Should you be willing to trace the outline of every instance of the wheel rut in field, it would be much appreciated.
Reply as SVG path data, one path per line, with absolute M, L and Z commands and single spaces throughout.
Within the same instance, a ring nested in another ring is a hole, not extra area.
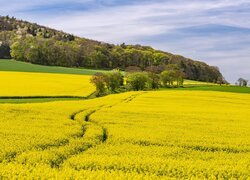
M 122 100 L 121 104 L 122 103 L 125 102 L 123 103 L 128 103 L 132 101 L 139 96 L 144 94 L 148 92 L 141 92 L 130 96 L 127 98 L 123 100 Z
M 90 116 L 100 109 L 83 109 L 73 113 L 69 116 L 72 121 L 76 121 L 77 122 L 81 125 L 81 129 L 82 129 L 80 134 L 78 137 L 77 144 L 76 146 L 73 139 L 72 143 L 69 142 L 68 146 L 70 150 L 68 153 L 66 151 L 66 155 L 64 154 L 58 156 L 58 158 L 55 158 L 51 165 L 52 168 L 61 168 L 64 162 L 68 159 L 72 157 L 77 154 L 79 154 L 106 141 L 107 139 L 107 133 L 106 129 L 99 124 L 90 120 Z
M 90 123 L 96 125 L 94 126 L 99 126 L 102 130 L 102 142 L 103 142 L 107 141 L 108 137 L 108 132 L 107 128 L 106 128 L 102 125 L 93 119 L 91 119 L 91 116 L 95 113 L 103 109 L 104 108 L 111 108 L 122 103 L 128 103 L 132 101 L 139 96 L 146 93 L 147 92 L 142 92 L 135 94 L 131 95 L 128 97 L 120 101 L 121 102 L 106 105 L 102 105 L 96 108 L 91 110 L 92 109 L 83 109 L 76 112 L 71 115 L 70 116 L 71 120 L 75 120 L 73 121 L 80 120 L 76 117 L 78 116 L 82 113 L 84 113 L 82 117 L 80 117 L 81 121 L 84 121 L 86 123 Z M 86 131 L 86 127 L 84 125 L 83 127 L 84 131 Z
M 73 121 L 77 121 L 81 126 L 81 132 L 66 139 L 59 140 L 49 144 L 42 145 L 38 145 L 35 147 L 30 148 L 32 149 L 27 149 L 21 152 L 14 152 L 3 160 L 8 163 L 15 162 L 20 162 L 24 164 L 26 163 L 26 159 L 29 159 L 29 152 L 37 153 L 39 155 L 45 153 L 50 153 L 51 149 L 56 156 L 53 160 L 45 161 L 53 168 L 61 168 L 64 162 L 68 159 L 75 155 L 83 152 L 91 148 L 106 142 L 109 138 L 108 133 L 108 129 L 103 125 L 92 118 L 92 115 L 104 108 L 111 108 L 122 103 L 128 103 L 132 101 L 137 97 L 146 92 L 134 94 L 120 101 L 121 102 L 106 104 L 101 106 L 97 106 L 96 108 L 87 108 L 79 110 L 69 115 L 69 119 Z M 90 134 L 93 129 L 100 134 Z M 65 148 L 67 151 L 63 153 L 60 152 Z M 20 158 L 25 160 L 20 161 Z M 75 142 L 79 143 L 76 145 L 75 144 Z
M 106 128 L 105 128 L 96 122 L 92 122 L 90 118 L 90 116 L 102 108 L 100 107 L 96 108 L 98 109 L 83 109 L 75 112 L 70 115 L 69 117 L 72 121 L 76 121 L 77 122 L 81 125 L 82 129 L 80 134 L 77 138 L 77 145 L 75 145 L 74 140 L 73 140 L 67 144 L 68 148 L 70 149 L 68 153 L 67 151 L 66 154 L 59 154 L 51 163 L 51 167 L 53 168 L 57 168 L 57 169 L 61 168 L 64 162 L 68 159 L 72 157 L 77 154 L 79 154 L 106 141 L 108 137 Z
M 69 117 L 70 120 L 79 122 L 81 126 L 81 130 L 78 134 L 74 134 L 67 138 L 68 139 L 63 139 L 53 142 L 46 144 L 41 144 L 31 148 L 25 149 L 24 151 L 18 152 L 13 152 L 6 154 L 4 158 L 0 160 L 0 164 L 2 162 L 9 163 L 16 162 L 20 162 L 23 164 L 25 164 L 29 158 L 29 156 L 28 158 L 30 152 L 37 154 L 38 157 L 40 154 L 47 153 L 52 150 L 53 153 L 55 153 L 56 158 L 47 162 L 53 168 L 60 168 L 60 167 L 64 162 L 64 161 L 73 156 L 87 150 L 88 149 L 96 145 L 95 143 L 91 143 L 90 141 L 86 140 L 84 136 L 87 132 L 92 126 L 90 128 L 89 124 L 92 124 L 88 119 L 90 115 L 94 113 L 96 110 L 92 111 L 94 110 L 89 111 L 88 109 L 83 109 L 76 112 L 72 113 Z M 105 128 L 101 128 L 102 132 L 100 131 L 100 143 L 106 141 L 107 137 L 107 132 Z M 83 114 L 82 118 L 81 120 L 76 118 L 79 114 Z M 63 152 L 66 154 L 61 153 L 60 151 L 64 148 L 68 150 Z M 99 124 L 93 123 L 96 127 Z M 95 141 L 98 145 L 99 142 Z M 84 115 L 84 114 L 86 111 L 86 115 Z M 21 159 L 19 158 L 23 159 L 25 160 L 19 160 Z
M 124 103 L 128 103 L 132 101 L 139 96 L 147 92 L 142 92 L 140 93 L 134 94 L 124 99 L 123 99 L 119 102 L 110 104 L 102 105 L 93 109 L 83 109 L 76 112 L 70 115 L 70 119 L 76 121 L 77 121 L 82 124 L 83 134 L 83 136 L 81 137 L 85 138 L 90 137 L 86 134 L 88 134 L 88 130 L 91 130 L 91 128 L 87 126 L 93 126 L 97 127 L 101 129 L 101 133 L 100 136 L 95 136 L 96 139 L 97 137 L 97 142 L 91 145 L 87 148 L 80 152 L 80 153 L 85 151 L 91 148 L 104 143 L 108 140 L 108 131 L 106 127 L 95 119 L 91 118 L 93 114 L 105 108 L 111 108 L 117 105 Z M 59 169 L 66 159 L 60 163 L 57 167 L 59 167 Z M 67 159 L 75 155 L 76 154 L 71 154 Z
M 105 107 L 103 106 L 99 108 L 99 109 L 91 111 L 86 115 L 84 119 L 86 123 L 87 122 L 90 122 L 96 125 L 97 126 L 99 126 L 102 130 L 102 134 L 101 138 L 102 136 L 101 140 L 103 144 L 108 138 L 108 132 L 106 128 L 102 125 L 98 123 L 95 121 L 91 120 L 91 115 L 92 115 L 98 111 L 102 109 L 102 107 Z

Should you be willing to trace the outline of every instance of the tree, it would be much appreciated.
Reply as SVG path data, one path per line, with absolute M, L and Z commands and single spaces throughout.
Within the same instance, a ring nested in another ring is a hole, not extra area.
M 124 65 L 124 49 L 122 47 L 118 46 L 114 46 L 111 51 L 110 54 L 109 67 L 111 68 L 115 68 L 119 67 L 124 69 L 126 67 L 122 66 Z
M 158 89 L 160 86 L 160 75 L 152 72 L 148 72 L 148 76 L 150 80 L 149 83 L 150 88 L 154 89 Z
M 123 86 L 123 77 L 122 73 L 118 70 L 113 70 L 113 71 L 106 74 L 105 73 L 105 77 L 106 87 L 110 90 L 114 92 L 116 90 L 120 87 Z
M 173 83 L 175 79 L 175 71 L 173 70 L 168 70 L 163 71 L 160 75 L 160 77 L 164 87 L 169 87 L 173 86 Z
M 147 72 L 150 79 L 150 87 L 153 89 L 158 89 L 160 86 L 160 76 L 159 74 L 163 71 L 162 66 L 149 66 L 145 68 L 146 73 Z
M 17 41 L 11 45 L 11 57 L 17 60 L 21 61 L 25 61 L 24 52 L 24 45 L 23 47 L 24 43 L 21 41 Z
M 217 79 L 216 83 L 220 85 L 220 86 L 225 83 L 225 81 L 223 77 L 221 76 L 220 75 Z
M 9 59 L 11 57 L 10 54 L 10 48 L 8 44 L 4 42 L 1 42 L 0 40 L 0 58 L 5 59 Z
M 132 90 L 137 90 L 135 91 L 144 90 L 146 88 L 148 81 L 149 83 L 149 78 L 147 73 L 145 72 L 133 72 L 135 73 L 130 73 L 127 78 L 127 85 L 129 85 L 130 86 Z
M 163 65 L 167 64 L 169 60 L 169 56 L 167 54 L 160 52 L 155 52 L 153 55 L 153 65 Z
M 238 85 L 241 86 L 246 87 L 248 83 L 248 80 L 247 80 L 243 78 L 239 78 L 238 81 Z
M 177 87 L 182 86 L 183 86 L 184 82 L 184 73 L 180 70 L 176 70 L 175 73 L 175 78 L 177 83 Z
M 95 76 L 94 74 L 90 80 L 91 83 L 94 84 L 95 88 L 96 86 L 97 95 L 100 96 L 104 95 L 105 93 L 105 75 L 102 73 L 96 73 Z
M 172 85 L 173 87 L 173 82 L 176 81 L 176 85 L 177 87 L 179 86 L 183 86 L 185 73 L 183 71 L 180 66 L 181 65 L 175 64 L 169 64 L 166 66 L 166 70 L 170 72 L 170 78 L 172 81 Z

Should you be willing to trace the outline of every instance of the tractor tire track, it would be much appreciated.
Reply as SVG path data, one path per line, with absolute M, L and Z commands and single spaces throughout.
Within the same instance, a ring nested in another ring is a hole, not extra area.
M 33 152 L 39 153 L 51 150 L 55 151 L 65 147 L 70 147 L 71 143 L 75 139 L 83 139 L 85 134 L 88 130 L 88 124 L 94 124 L 95 126 L 99 126 L 102 130 L 101 139 L 101 143 L 105 143 L 108 139 L 108 132 L 107 128 L 102 125 L 94 120 L 95 119 L 91 119 L 91 116 L 104 108 L 111 108 L 122 103 L 128 103 L 132 101 L 139 96 L 147 92 L 144 92 L 140 93 L 134 94 L 120 101 L 120 102 L 107 105 L 103 105 L 98 107 L 97 108 L 92 110 L 90 109 L 82 109 L 75 112 L 69 115 L 69 119 L 73 121 L 78 121 L 78 123 L 82 126 L 81 133 L 74 135 L 67 139 L 60 140 L 50 144 L 40 145 L 38 145 L 29 149 L 27 149 L 21 152 L 13 152 L 5 156 L 7 157 L 1 160 L 0 159 L 0 163 L 3 162 L 9 163 L 14 162 L 21 156 L 26 153 L 30 151 L 35 151 Z M 85 151 L 97 145 L 98 145 L 98 143 L 96 144 L 83 144 L 83 147 L 75 147 L 76 149 L 71 152 L 67 152 L 67 154 L 66 155 L 58 153 L 58 158 L 55 158 L 51 163 L 51 167 L 54 168 L 60 168 L 63 163 L 69 158 L 75 155 Z M 80 122 L 78 118 L 76 117 L 85 112 L 90 111 L 82 117 Z

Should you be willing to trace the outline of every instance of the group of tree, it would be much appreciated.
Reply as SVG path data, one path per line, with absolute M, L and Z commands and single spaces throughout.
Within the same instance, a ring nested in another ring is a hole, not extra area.
M 248 80 L 247 80 L 243 78 L 239 78 L 237 82 L 236 81 L 236 85 L 244 87 L 247 87 L 248 85 Z
M 163 69 L 156 66 L 152 66 L 148 67 L 145 71 L 141 71 L 138 69 L 135 71 L 127 71 L 125 74 L 118 70 L 117 69 L 110 72 L 104 73 L 97 73 L 91 77 L 91 81 L 96 87 L 97 96 L 102 96 L 109 93 L 125 91 L 134 90 L 134 91 L 145 90 L 157 89 L 160 87 L 176 87 L 183 86 L 184 78 L 184 73 L 176 66 L 172 65 L 168 65 Z
M 72 35 L 46 27 L 13 18 L 0 16 L 0 58 L 13 58 L 19 61 L 23 61 L 36 64 L 71 67 L 83 67 L 105 69 L 113 69 L 117 68 L 123 70 L 131 66 L 136 67 L 142 71 L 147 71 L 147 67 L 170 65 L 168 64 L 177 65 L 185 74 L 187 79 L 211 82 L 216 82 L 220 79 L 224 80 L 218 68 L 211 66 L 199 61 L 195 61 L 181 56 L 153 49 L 152 47 L 137 45 L 127 45 L 125 44 L 115 45 L 77 37 Z M 152 73 L 150 76 L 154 76 Z
M 95 86 L 96 88 L 97 95 L 100 96 L 104 95 L 108 93 L 119 91 L 122 86 L 123 88 L 124 82 L 124 77 L 120 71 L 118 70 L 113 70 L 112 72 L 106 73 L 96 73 L 96 74 L 92 76 L 91 81 Z

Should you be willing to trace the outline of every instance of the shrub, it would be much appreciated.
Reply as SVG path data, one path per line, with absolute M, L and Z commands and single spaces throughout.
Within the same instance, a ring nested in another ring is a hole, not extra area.
M 173 83 L 175 79 L 175 72 L 172 70 L 168 70 L 170 71 L 163 71 L 160 76 L 162 83 L 164 87 L 173 86 Z
M 109 90 L 114 91 L 121 87 L 122 85 L 123 87 L 123 80 L 124 82 L 123 78 L 124 78 L 122 74 L 119 70 L 113 70 L 113 71 L 106 74 L 105 75 L 105 80 L 106 86 Z
M 105 78 L 106 80 L 105 74 L 101 73 L 96 73 L 95 76 L 94 74 L 90 80 L 90 82 L 94 84 L 96 88 L 97 94 L 99 96 L 101 96 L 105 94 Z
M 148 74 L 148 75 L 150 79 L 149 84 L 150 88 L 154 89 L 158 89 L 160 86 L 160 78 L 159 74 L 158 74 L 151 72 L 149 73 Z
M 133 72 L 135 73 L 130 73 L 127 78 L 127 86 L 129 86 L 133 89 L 132 90 L 140 91 L 138 90 L 144 90 L 147 86 L 150 80 L 150 79 L 147 73 L 145 72 Z

